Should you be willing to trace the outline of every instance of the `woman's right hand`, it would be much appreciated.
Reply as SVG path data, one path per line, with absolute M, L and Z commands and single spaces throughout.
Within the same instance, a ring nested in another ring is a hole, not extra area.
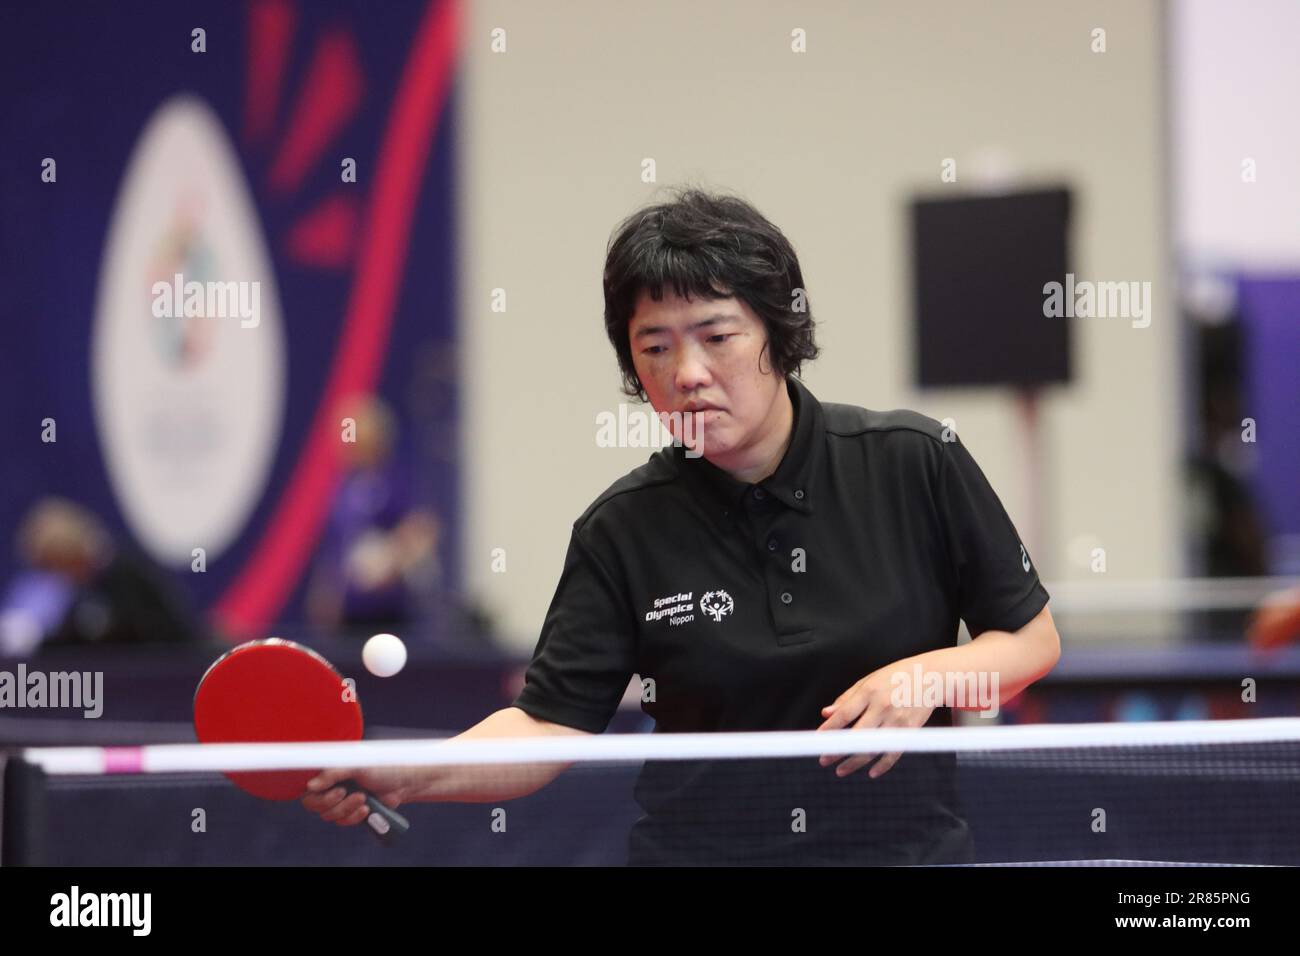
M 395 809 L 410 799 L 416 788 L 416 767 L 383 767 L 366 769 L 352 768 L 324 769 L 307 783 L 307 792 L 301 799 L 302 805 L 308 810 L 319 815 L 324 820 L 342 826 L 352 826 L 362 823 L 369 814 L 364 793 L 356 792 L 349 794 L 340 783 L 350 779 L 390 808 Z

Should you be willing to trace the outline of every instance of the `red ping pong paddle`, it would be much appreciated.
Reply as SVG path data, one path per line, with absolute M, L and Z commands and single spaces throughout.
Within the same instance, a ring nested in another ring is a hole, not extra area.
M 194 719 L 197 738 L 204 743 L 356 741 L 362 738 L 363 724 L 361 708 L 352 689 L 324 657 L 295 642 L 274 638 L 240 644 L 217 659 L 200 680 L 194 699 Z M 226 776 L 244 791 L 266 800 L 294 800 L 300 798 L 317 770 L 226 772 Z M 410 829 L 407 820 L 366 791 L 367 826 L 385 844 Z M 366 792 L 349 779 L 341 784 L 349 792 Z

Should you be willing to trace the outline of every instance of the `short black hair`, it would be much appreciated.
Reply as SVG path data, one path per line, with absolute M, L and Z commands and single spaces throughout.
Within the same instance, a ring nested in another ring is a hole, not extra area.
M 627 217 L 610 236 L 603 276 L 606 332 L 616 352 L 626 395 L 648 400 L 633 366 L 628 327 L 643 289 L 658 303 L 668 286 L 680 298 L 713 300 L 735 296 L 761 317 L 767 331 L 769 359 L 781 375 L 798 374 L 803 361 L 815 359 L 819 352 L 814 339 L 814 323 L 796 254 L 784 234 L 749 203 L 737 197 L 684 186 L 671 201 L 647 206 Z

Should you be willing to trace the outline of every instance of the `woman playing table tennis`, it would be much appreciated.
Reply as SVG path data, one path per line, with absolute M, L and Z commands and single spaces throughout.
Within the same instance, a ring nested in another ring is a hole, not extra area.
M 610 243 L 604 274 L 605 320 L 628 394 L 648 401 L 680 440 L 610 486 L 574 524 L 565 565 L 518 699 L 460 735 L 479 738 L 601 733 L 635 674 L 641 680 L 643 707 L 660 732 L 819 730 L 951 724 L 952 708 L 990 712 L 1051 670 L 1060 653 L 1046 593 L 1010 519 L 974 459 L 950 428 L 912 411 L 876 411 L 818 401 L 798 377 L 803 362 L 819 354 L 798 260 L 785 236 L 745 201 L 688 189 L 671 202 L 643 209 L 621 224 Z M 952 754 L 860 753 L 818 759 L 646 762 L 635 791 L 645 814 L 632 829 L 630 863 L 938 863 L 971 861 L 973 844 L 958 803 Z M 330 770 L 313 779 L 303 804 L 329 821 L 354 826 L 367 816 L 361 795 L 348 796 L 335 784 L 351 775 L 391 806 L 411 801 L 496 801 L 532 793 L 559 775 L 562 765 L 536 765 L 507 776 L 492 768 Z M 974 639 L 957 645 L 960 619 Z

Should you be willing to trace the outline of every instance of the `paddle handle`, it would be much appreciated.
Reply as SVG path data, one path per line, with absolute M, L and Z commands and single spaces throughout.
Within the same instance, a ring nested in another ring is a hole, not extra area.
M 365 793 L 367 806 L 369 813 L 365 822 L 371 833 L 384 845 L 392 845 L 395 840 L 409 831 L 410 823 L 406 818 L 384 804 L 375 796 L 362 788 L 351 779 L 342 781 L 341 785 L 349 795 L 356 792 Z

